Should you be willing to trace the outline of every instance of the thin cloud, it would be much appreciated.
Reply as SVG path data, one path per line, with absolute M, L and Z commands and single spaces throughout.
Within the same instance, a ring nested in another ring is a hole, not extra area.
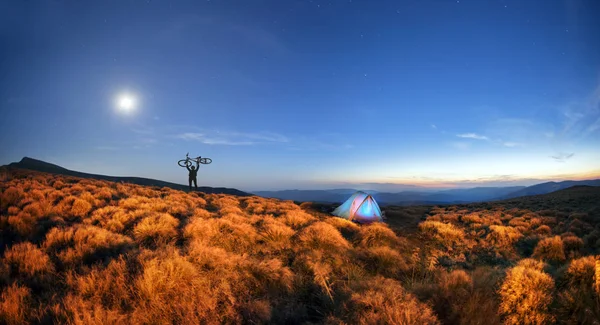
M 566 105 L 561 108 L 563 126 L 561 131 L 557 136 L 561 141 L 570 143 L 582 141 L 600 129 L 600 83 L 590 96 L 582 100 L 574 101 Z
M 211 145 L 227 145 L 234 146 L 253 145 L 257 143 L 251 141 L 236 141 L 229 139 L 224 138 L 212 137 L 206 135 L 202 133 L 185 133 L 177 136 L 179 138 L 185 140 L 189 140 L 201 142 L 201 143 Z
M 266 132 L 262 133 L 251 133 L 229 132 L 223 132 L 216 131 L 212 132 L 189 132 L 176 135 L 176 138 L 189 141 L 197 141 L 209 145 L 245 146 L 274 143 L 285 143 L 290 140 L 286 137 L 279 134 Z
M 461 138 L 465 138 L 481 140 L 489 140 L 489 138 L 487 136 L 479 135 L 475 133 L 465 133 L 463 134 L 457 134 L 456 136 Z
M 574 153 L 568 153 L 570 154 L 564 153 L 560 153 L 558 154 L 550 157 L 559 162 L 564 162 L 573 157 L 574 155 Z
M 596 121 L 587 128 L 586 133 L 593 133 L 595 131 L 600 129 L 600 116 Z
M 435 124 L 431 124 L 431 128 L 436 129 L 437 129 L 437 126 Z
M 255 134 L 251 133 L 243 133 L 234 132 L 228 134 L 235 137 L 240 137 L 250 139 L 262 141 L 273 142 L 289 142 L 288 138 L 282 135 L 268 132 Z
M 502 145 L 506 147 L 518 147 L 525 146 L 522 143 L 514 142 L 502 142 Z

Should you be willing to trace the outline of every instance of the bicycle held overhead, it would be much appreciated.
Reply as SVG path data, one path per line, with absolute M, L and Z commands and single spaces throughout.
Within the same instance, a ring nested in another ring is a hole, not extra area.
M 199 156 L 195 158 L 190 158 L 188 152 L 185 159 L 178 160 L 178 165 L 187 169 L 189 173 L 188 177 L 189 189 L 191 192 L 192 188 L 192 184 L 194 184 L 195 189 L 198 190 L 197 181 L 197 175 L 199 164 L 210 164 L 212 161 L 212 159 L 204 157 Z M 195 167 L 193 163 L 193 162 L 195 162 Z
M 178 161 L 178 165 L 182 167 L 189 167 L 193 166 L 193 162 L 196 162 L 202 164 L 210 164 L 212 161 L 212 159 L 204 157 L 204 158 L 200 156 L 194 158 L 190 158 L 188 152 L 185 159 L 182 159 Z

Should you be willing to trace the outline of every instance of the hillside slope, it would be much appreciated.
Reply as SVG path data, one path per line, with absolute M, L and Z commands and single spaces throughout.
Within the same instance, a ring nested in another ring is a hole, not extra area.
M 316 211 L 314 204 L 297 205 L 290 201 L 220 194 L 188 193 L 176 190 L 34 172 L 7 172 L 0 183 L 0 322 L 12 324 L 41 323 L 81 324 L 496 324 L 521 324 L 533 318 L 542 323 L 592 323 L 600 317 L 599 259 L 593 255 L 600 253 L 600 194 L 597 187 L 577 187 L 544 196 L 522 198 L 509 201 L 439 207 L 391 207 L 388 216 L 390 226 L 416 220 L 418 224 L 399 233 L 386 224 L 360 225 Z
M 188 190 L 188 186 L 158 180 L 136 177 L 127 177 L 111 176 L 92 174 L 69 170 L 60 166 L 35 159 L 24 157 L 21 161 L 9 164 L 5 167 L 12 168 L 25 169 L 30 170 L 55 174 L 73 176 L 77 177 L 111 181 L 116 182 L 123 182 L 146 186 L 168 187 L 173 189 L 185 191 Z M 198 191 L 206 193 L 225 194 L 244 196 L 249 196 L 250 194 L 233 188 L 217 187 L 198 187 Z
M 545 194 L 557 191 L 571 187 L 576 186 L 600 186 L 600 178 L 595 180 L 572 181 L 552 182 L 548 182 L 530 186 L 499 197 L 499 199 L 508 199 L 517 197 L 526 196 Z

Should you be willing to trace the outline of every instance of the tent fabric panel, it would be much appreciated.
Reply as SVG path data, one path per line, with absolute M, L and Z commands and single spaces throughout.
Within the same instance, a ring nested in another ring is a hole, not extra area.
M 380 210 L 377 204 L 371 196 L 365 199 L 358 209 L 355 212 L 352 216 L 351 220 L 355 220 L 359 222 L 368 222 L 381 221 L 382 219 Z
M 354 200 L 360 192 L 356 192 L 348 199 L 341 205 L 332 212 L 332 214 L 341 217 L 348 219 L 350 216 L 350 208 L 351 208 L 354 201 Z
M 341 217 L 348 219 L 351 217 L 352 211 L 356 209 L 364 199 L 367 195 L 366 193 L 359 191 L 356 192 L 348 199 L 341 205 L 332 212 L 332 214 Z M 358 199 L 360 202 L 356 203 Z
M 354 199 L 351 206 L 349 212 L 349 216 L 351 220 L 352 218 L 352 217 L 355 213 L 358 208 L 359 210 L 360 205 L 366 200 L 368 196 L 369 195 L 363 192 L 360 192 Z

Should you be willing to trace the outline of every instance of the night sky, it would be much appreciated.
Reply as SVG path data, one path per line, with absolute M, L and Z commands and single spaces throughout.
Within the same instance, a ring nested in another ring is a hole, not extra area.
M 213 158 L 213 164 L 201 166 L 198 176 L 200 186 L 226 186 L 246 190 L 339 188 L 365 183 L 398 183 L 431 186 L 461 186 L 527 185 L 545 180 L 600 178 L 600 1 L 516 0 L 300 1 L 284 0 L 258 1 L 26 1 L 0 0 L 0 165 L 20 160 L 24 156 L 40 159 L 74 170 L 111 175 L 147 177 L 186 184 L 188 172 L 176 164 L 187 153 Z

